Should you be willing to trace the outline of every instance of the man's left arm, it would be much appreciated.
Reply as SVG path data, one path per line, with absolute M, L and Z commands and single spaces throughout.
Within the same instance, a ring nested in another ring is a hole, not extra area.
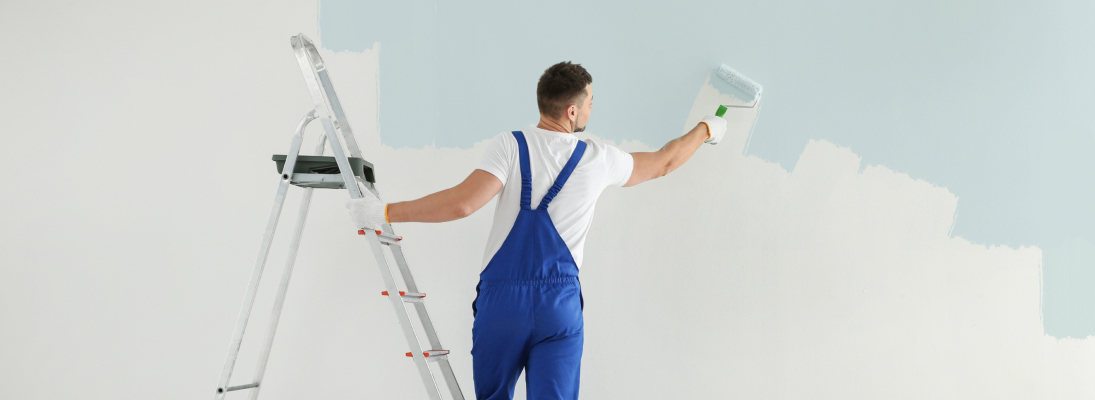
M 502 182 L 494 175 L 481 169 L 476 169 L 461 183 L 451 188 L 431 194 L 416 200 L 387 204 L 387 218 L 391 223 L 402 222 L 445 222 L 460 219 L 470 215 L 479 209 L 499 193 L 503 186 Z

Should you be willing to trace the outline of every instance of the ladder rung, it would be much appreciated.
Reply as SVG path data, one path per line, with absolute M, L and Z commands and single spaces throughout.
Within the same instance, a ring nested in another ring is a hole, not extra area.
M 426 293 L 408 293 L 404 291 L 399 291 L 399 293 L 402 298 L 404 302 L 419 303 L 426 297 Z M 384 296 L 388 296 L 389 292 L 384 290 L 381 294 Z
M 376 233 L 381 243 L 386 244 L 393 244 L 398 242 L 402 240 L 402 236 L 394 236 L 385 234 L 379 230 L 375 230 Z M 365 235 L 367 231 L 363 230 L 358 230 L 358 235 Z
M 259 386 L 259 383 L 255 382 L 256 383 L 243 384 L 245 385 L 232 386 L 225 389 L 218 388 L 218 393 L 225 392 L 229 392 L 239 390 L 254 388 Z
M 434 349 L 432 350 L 428 350 L 423 352 L 424 357 L 428 359 L 433 358 L 437 358 L 448 355 L 450 350 Z M 412 357 L 412 352 L 408 352 L 404 354 L 408 357 Z

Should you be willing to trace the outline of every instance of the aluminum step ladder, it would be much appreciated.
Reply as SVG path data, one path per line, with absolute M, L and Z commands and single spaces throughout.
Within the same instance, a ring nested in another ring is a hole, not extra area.
M 220 400 L 230 391 L 250 390 L 250 400 L 258 396 L 292 271 L 314 188 L 347 189 L 352 198 L 362 198 L 358 183 L 380 196 L 375 187 L 371 164 L 364 161 L 320 55 L 311 41 L 302 34 L 291 37 L 291 43 L 315 107 L 301 120 L 291 141 L 290 150 L 278 164 L 281 178 L 262 242 L 214 398 Z M 426 387 L 429 399 L 442 400 L 442 394 L 430 365 L 434 362 L 447 383 L 451 400 L 464 399 L 448 359 L 449 350 L 443 350 L 424 304 L 425 295 L 417 287 L 402 252 L 398 237 L 390 225 L 385 223 L 381 230 L 357 231 L 367 240 L 378 265 L 387 290 L 382 292 L 392 303 L 410 349 L 406 356 L 412 358 Z M 230 381 L 289 185 L 304 187 L 304 192 L 284 271 L 280 283 L 254 378 L 248 383 L 230 386 Z M 305 127 L 317 118 L 322 125 L 325 135 L 320 137 L 314 154 L 321 156 L 326 142 L 330 143 L 334 160 L 328 157 L 325 169 L 320 157 L 299 155 Z M 429 344 L 428 349 L 423 349 L 407 308 L 408 304 L 414 307 Z M 403 292 L 397 286 L 393 271 L 382 251 L 386 247 L 390 250 L 406 288 Z

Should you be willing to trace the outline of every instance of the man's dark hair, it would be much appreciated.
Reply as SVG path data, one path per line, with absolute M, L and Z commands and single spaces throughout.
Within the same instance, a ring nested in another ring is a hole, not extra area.
M 573 64 L 568 61 L 556 64 L 545 70 L 537 85 L 537 101 L 539 110 L 541 114 L 552 117 L 557 117 L 563 114 L 570 105 L 580 103 L 586 94 L 585 87 L 592 82 L 592 76 L 579 64 Z

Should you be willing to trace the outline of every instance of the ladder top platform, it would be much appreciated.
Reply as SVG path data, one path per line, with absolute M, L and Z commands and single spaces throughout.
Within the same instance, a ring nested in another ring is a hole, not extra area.
M 292 185 L 304 187 L 340 189 L 344 187 L 340 169 L 334 157 L 326 156 L 320 156 L 298 155 L 293 170 Z M 347 157 L 354 176 L 360 177 L 369 182 L 375 184 L 374 166 L 369 162 L 357 157 Z M 275 162 L 279 174 L 283 173 L 286 155 L 274 154 L 271 159 Z

